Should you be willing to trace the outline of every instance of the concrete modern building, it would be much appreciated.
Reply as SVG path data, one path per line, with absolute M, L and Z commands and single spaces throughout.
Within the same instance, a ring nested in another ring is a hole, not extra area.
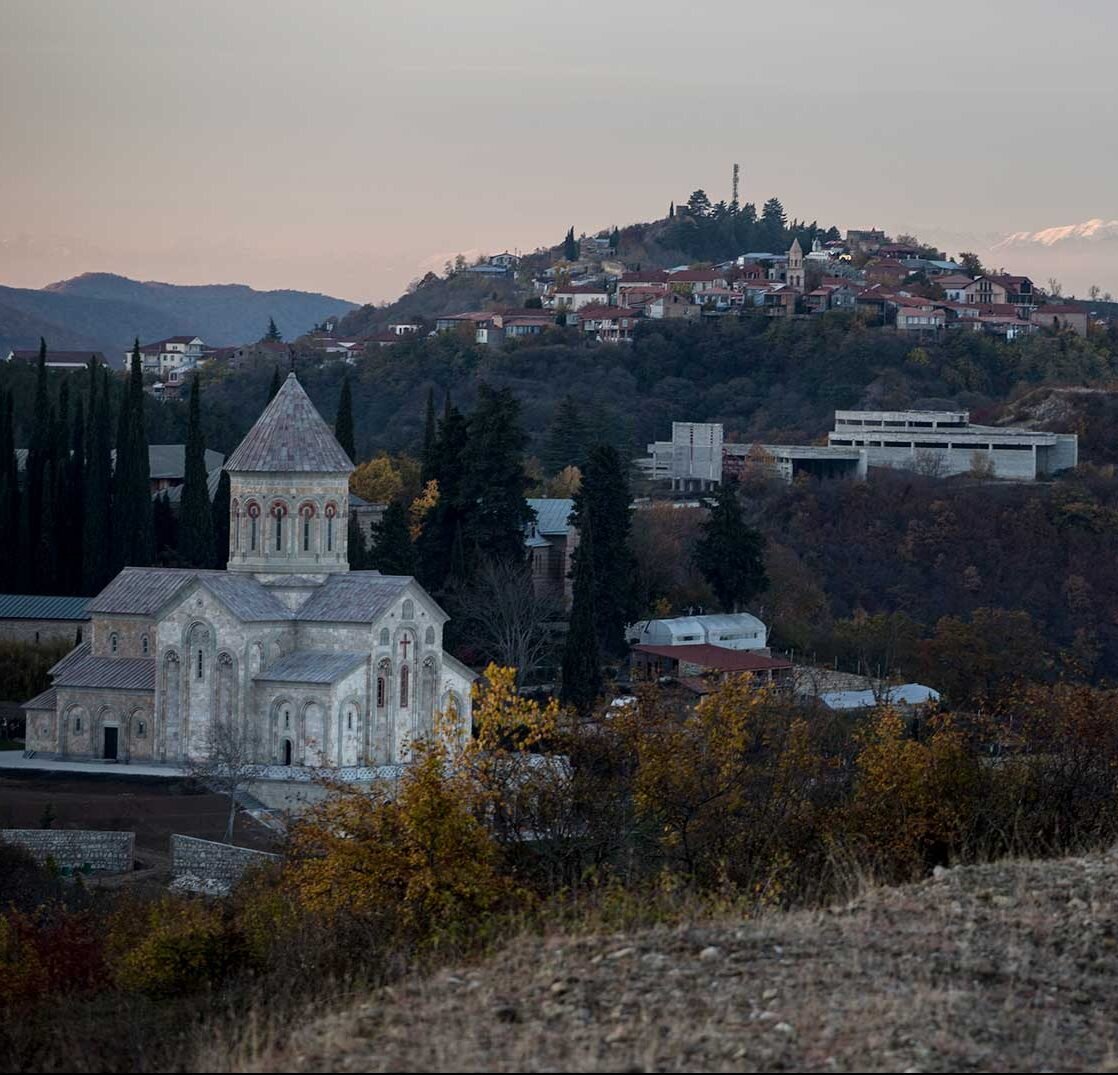
M 87 604 L 91 622 L 85 640 L 51 670 L 52 687 L 26 704 L 28 749 L 55 758 L 181 764 L 212 757 L 216 738 L 236 738 L 261 766 L 359 768 L 410 761 L 412 742 L 435 733 L 435 712 L 446 713 L 457 736 L 469 733 L 473 673 L 441 648 L 447 615 L 411 576 L 384 576 L 375 571 L 349 572 L 347 556 L 348 480 L 352 464 L 292 373 L 225 465 L 231 485 L 229 560 L 226 571 L 127 567 Z
M 1028 481 L 1053 475 L 1078 465 L 1078 436 L 1016 428 L 972 425 L 967 411 L 836 411 L 834 430 L 828 434 L 829 446 L 864 451 L 870 465 L 922 471 L 935 477 L 972 472 L 987 473 L 992 477 Z
M 714 488 L 722 481 L 724 473 L 733 477 L 742 477 L 752 467 L 789 482 L 803 474 L 823 478 L 864 478 L 867 470 L 866 453 L 860 449 L 832 446 L 747 444 L 725 443 L 721 423 L 672 422 L 672 441 L 655 442 L 648 445 L 648 457 L 641 462 L 646 472 L 653 480 L 669 480 L 674 491 L 702 491 Z

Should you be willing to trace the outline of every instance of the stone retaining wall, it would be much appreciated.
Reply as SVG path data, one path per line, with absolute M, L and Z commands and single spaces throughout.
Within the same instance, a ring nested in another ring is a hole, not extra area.
M 249 867 L 272 861 L 279 861 L 280 855 L 177 834 L 170 837 L 171 869 L 173 878 L 192 877 L 204 880 L 214 880 L 230 886 L 236 882 Z
M 100 872 L 121 873 L 133 869 L 135 833 L 131 832 L 83 830 L 25 829 L 2 829 L 0 833 L 0 841 L 22 847 L 38 861 L 44 863 L 49 859 L 63 869 L 88 869 Z

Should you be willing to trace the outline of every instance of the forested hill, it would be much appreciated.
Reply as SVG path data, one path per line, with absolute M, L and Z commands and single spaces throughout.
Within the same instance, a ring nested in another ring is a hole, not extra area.
M 291 290 L 259 291 L 244 285 L 178 285 L 155 282 L 140 282 L 112 274 L 90 273 L 38 289 L 0 288 L 0 350 L 35 347 L 43 336 L 51 348 L 102 350 L 114 365 L 120 365 L 124 351 L 138 335 L 143 342 L 186 333 L 199 335 L 208 345 L 231 345 L 259 339 L 272 317 L 285 337 L 293 339 L 330 315 L 340 315 L 355 308 L 355 303 L 325 295 Z
M 613 235 L 613 242 L 605 257 L 631 268 L 666 268 L 684 264 L 725 261 L 750 252 L 784 253 L 796 238 L 806 252 L 815 240 L 840 239 L 839 229 L 788 217 L 779 198 L 769 198 L 759 211 L 753 203 L 713 202 L 699 189 L 681 206 L 669 205 L 667 215 L 659 220 L 605 229 L 599 235 Z M 346 316 L 339 329 L 347 335 L 368 335 L 395 321 L 405 321 L 418 316 L 426 319 L 481 308 L 522 305 L 533 293 L 532 276 L 559 260 L 576 261 L 588 254 L 588 246 L 571 237 L 564 242 L 544 247 L 524 257 L 516 277 L 480 277 L 449 265 L 442 275 L 431 272 L 416 282 L 395 302 L 381 306 L 365 305 Z

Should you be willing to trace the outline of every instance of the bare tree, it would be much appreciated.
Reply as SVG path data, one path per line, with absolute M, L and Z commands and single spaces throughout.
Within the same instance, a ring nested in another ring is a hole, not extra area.
M 522 684 L 541 664 L 552 646 L 550 625 L 559 618 L 560 608 L 557 599 L 537 592 L 528 564 L 486 560 L 478 570 L 471 584 L 462 595 L 459 606 L 468 636 L 488 660 L 517 669 L 517 683 Z
M 1057 278 L 1049 278 L 1047 282 L 1048 284 L 1048 292 L 1050 296 L 1057 298 L 1062 297 L 1062 284 Z
M 260 736 L 255 723 L 249 719 L 220 718 L 215 715 L 210 721 L 204 754 L 188 762 L 188 774 L 215 792 L 228 796 L 229 808 L 224 839 L 227 843 L 232 841 L 237 806 L 236 795 L 257 778 L 261 767 L 259 761 Z

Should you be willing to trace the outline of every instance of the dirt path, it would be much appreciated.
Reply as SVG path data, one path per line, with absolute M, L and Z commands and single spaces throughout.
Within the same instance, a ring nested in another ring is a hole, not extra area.
M 822 913 L 774 914 L 755 922 L 730 922 L 613 936 L 521 938 L 493 959 L 385 990 L 346 1012 L 306 1026 L 285 1051 L 262 1057 L 238 1070 L 343 1071 L 1118 1071 L 1118 857 L 1114 853 L 1055 862 L 1003 864 L 954 870 L 921 885 L 873 891 L 851 905 Z

